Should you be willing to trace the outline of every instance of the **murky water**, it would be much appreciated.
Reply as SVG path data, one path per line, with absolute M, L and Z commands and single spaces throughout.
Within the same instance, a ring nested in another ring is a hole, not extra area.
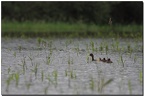
M 138 40 L 128 39 L 84 39 L 40 39 L 32 38 L 34 39 L 22 39 L 18 38 L 14 39 L 6 38 L 2 38 L 1 46 L 1 78 L 2 94 L 142 94 L 142 83 L 140 80 L 140 71 L 142 71 L 142 41 Z M 91 61 L 90 53 L 94 54 L 95 58 L 110 58 L 113 62 L 111 64 L 93 61 Z

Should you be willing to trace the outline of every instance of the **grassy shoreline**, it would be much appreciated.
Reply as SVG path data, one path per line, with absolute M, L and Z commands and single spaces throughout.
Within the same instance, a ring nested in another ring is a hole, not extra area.
M 141 25 L 113 25 L 115 26 L 104 25 L 100 26 L 100 25 L 91 24 L 77 23 L 69 23 L 59 22 L 55 23 L 43 22 L 33 22 L 27 21 L 23 22 L 19 22 L 13 21 L 15 22 L 9 21 L 2 21 L 2 37 L 6 37 L 4 36 L 11 37 L 19 37 L 23 36 L 28 37 L 114 37 L 131 38 L 142 38 L 142 34 L 143 26 Z

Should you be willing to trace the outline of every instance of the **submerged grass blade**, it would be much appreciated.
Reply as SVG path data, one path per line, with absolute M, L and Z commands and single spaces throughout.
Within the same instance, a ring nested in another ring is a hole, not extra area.
M 132 81 L 128 80 L 128 86 L 130 94 L 132 94 L 132 89 L 131 82 Z
M 16 73 L 14 74 L 16 82 L 16 86 L 18 86 L 19 80 L 19 73 Z
M 142 83 L 143 79 L 143 75 L 142 71 L 140 71 L 139 76 L 140 83 Z
M 110 79 L 104 83 L 102 87 L 104 87 L 111 83 L 113 80 L 113 78 Z
M 94 90 L 95 85 L 94 87 L 94 81 L 92 77 L 91 77 L 90 81 L 89 85 L 90 83 L 90 89 L 93 90 Z

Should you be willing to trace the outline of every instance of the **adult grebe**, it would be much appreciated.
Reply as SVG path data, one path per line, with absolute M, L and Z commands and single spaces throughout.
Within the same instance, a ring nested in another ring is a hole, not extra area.
M 90 56 L 92 57 L 92 61 L 96 61 L 94 58 L 94 56 L 91 52 Z

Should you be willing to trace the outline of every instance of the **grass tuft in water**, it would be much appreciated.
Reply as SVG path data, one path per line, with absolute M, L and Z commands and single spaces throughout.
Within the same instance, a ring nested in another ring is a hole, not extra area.
M 19 73 L 15 73 L 14 75 L 16 82 L 16 88 L 18 86 L 19 80 Z
M 44 88 L 44 94 L 46 95 L 48 92 L 48 86 Z
M 142 85 L 143 78 L 143 74 L 141 70 L 139 73 L 139 80 Z
M 132 89 L 131 82 L 132 81 L 128 80 L 128 88 L 131 95 L 132 93 Z
M 43 82 L 44 77 L 44 73 L 42 69 L 41 74 L 41 79 Z
M 93 91 L 95 86 L 93 77 L 90 78 L 90 83 L 89 83 L 91 91 L 92 89 Z
M 6 92 L 10 91 L 9 90 L 9 87 L 10 83 L 14 78 L 13 74 L 10 74 L 6 81 L 6 86 L 7 84 L 6 88 Z

